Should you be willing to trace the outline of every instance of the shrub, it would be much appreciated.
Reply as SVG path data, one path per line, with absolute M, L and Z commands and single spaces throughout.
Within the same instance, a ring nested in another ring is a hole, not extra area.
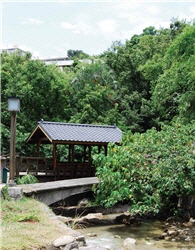
M 180 197 L 193 194 L 195 191 L 195 156 L 194 152 L 195 146 L 195 123 L 186 125 L 186 126 L 177 123 L 172 126 L 163 126 L 161 131 L 159 132 L 154 129 L 149 130 L 144 134 L 136 133 L 127 133 L 123 138 L 121 146 L 117 146 L 114 144 L 109 144 L 108 156 L 96 155 L 94 159 L 97 170 L 96 175 L 100 180 L 99 184 L 93 188 L 96 195 L 96 201 L 100 204 L 106 207 L 110 207 L 120 201 L 126 200 L 132 204 L 131 212 L 139 212 L 140 214 L 146 212 L 151 212 L 155 214 L 159 213 L 164 208 L 175 211 L 177 202 Z
M 37 178 L 34 176 L 30 174 L 26 174 L 28 175 L 24 175 L 23 177 L 17 179 L 17 184 L 29 184 L 38 183 L 39 182 Z
M 8 186 L 7 185 L 3 187 L 2 188 L 1 193 L 4 199 L 6 200 L 10 200 L 10 198 L 8 194 Z

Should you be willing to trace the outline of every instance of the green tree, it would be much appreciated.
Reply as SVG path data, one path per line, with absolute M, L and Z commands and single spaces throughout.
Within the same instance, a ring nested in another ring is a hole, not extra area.
M 107 52 L 105 52 L 105 61 L 112 70 L 114 71 L 118 85 L 117 93 L 118 99 L 118 110 L 122 116 L 123 124 L 125 124 L 127 128 L 134 132 L 138 131 L 142 132 L 154 126 L 158 127 L 158 123 L 160 119 L 160 109 L 157 109 L 154 105 L 152 97 L 155 88 L 160 78 L 164 73 L 165 69 L 165 56 L 171 45 L 177 37 L 184 32 L 185 27 L 191 26 L 184 21 L 180 21 L 176 19 L 173 19 L 169 29 L 160 28 L 158 31 L 154 26 L 150 26 L 144 29 L 142 35 L 134 35 L 129 41 L 128 39 L 124 45 L 119 42 L 115 42 Z M 173 102 L 169 102 L 167 105 L 175 116 L 175 106 Z M 169 121 L 170 122 L 173 117 L 171 114 Z M 156 102 L 160 107 L 162 103 L 157 103 L 157 97 Z
M 2 134 L 2 152 L 8 152 L 10 116 L 7 110 L 7 97 L 11 95 L 21 96 L 21 111 L 18 115 L 17 130 L 18 139 L 17 150 L 24 154 L 28 154 L 30 147 L 26 147 L 25 140 L 34 127 L 36 122 L 42 118 L 46 120 L 86 123 L 116 124 L 124 131 L 143 132 L 153 127 L 160 129 L 160 122 L 167 122 L 168 124 L 179 116 L 185 124 L 195 119 L 194 66 L 194 25 L 173 18 L 170 29 L 156 29 L 152 26 L 146 27 L 140 35 L 135 35 L 123 44 L 119 41 L 115 41 L 105 53 L 99 56 L 99 60 L 91 59 L 91 64 L 80 62 L 80 59 L 84 59 L 89 56 L 81 50 L 68 50 L 68 59 L 74 59 L 73 67 L 67 69 L 62 72 L 54 65 L 47 66 L 39 60 L 32 60 L 30 52 L 24 56 L 20 54 L 2 54 L 2 71 L 1 75 L 2 91 L 2 122 L 1 126 Z
M 118 100 L 118 109 L 122 116 L 123 123 L 127 126 L 126 127 L 134 132 L 137 131 L 144 131 L 154 125 L 154 112 L 152 108 L 150 100 L 151 96 L 151 85 L 154 78 L 151 73 L 151 67 L 155 67 L 152 71 L 156 71 L 156 74 L 159 74 L 159 67 L 151 66 L 146 68 L 145 66 L 149 61 L 153 59 L 157 52 L 162 56 L 162 50 L 159 41 L 160 39 L 163 44 L 164 40 L 159 38 L 161 34 L 156 35 L 156 30 L 152 27 L 147 27 L 144 31 L 140 36 L 135 35 L 128 41 L 123 46 L 121 43 L 117 43 L 113 44 L 110 50 L 105 53 L 105 61 L 114 72 L 116 76 L 116 80 L 118 83 L 118 88 L 117 92 Z M 167 44 L 163 46 L 167 48 Z
M 158 78 L 157 83 L 154 89 L 153 94 L 153 98 L 155 107 L 159 112 L 161 121 L 166 121 L 170 122 L 174 118 L 179 116 L 184 122 L 188 122 L 195 119 L 195 81 L 195 26 L 187 27 L 183 32 L 183 33 L 177 37 L 169 48 L 165 56 L 165 61 L 163 74 Z
M 89 55 L 85 53 L 81 50 L 71 50 L 71 49 L 67 51 L 68 60 L 69 59 L 76 59 L 74 58 L 80 59 L 84 59 L 89 58 Z
M 72 101 L 71 105 L 74 113 L 71 118 L 71 122 L 90 123 L 104 123 L 111 124 L 116 123 L 116 109 L 115 104 L 117 103 L 115 99 L 115 89 L 118 87 L 114 80 L 114 76 L 113 72 L 109 70 L 105 64 L 101 61 L 97 61 L 90 64 L 81 64 L 78 71 L 77 69 L 75 78 L 72 81 L 72 88 L 73 92 Z
M 187 21 L 185 19 L 180 21 L 178 18 L 172 18 L 171 21 L 170 27 L 171 33 L 171 37 L 172 35 L 173 39 L 178 35 L 182 33 L 183 29 L 188 25 Z
M 156 35 L 156 31 L 157 32 L 154 26 L 150 26 L 148 27 L 143 30 L 143 34 L 141 35 L 152 35 L 152 36 Z
M 100 182 L 94 189 L 96 196 L 96 202 L 106 207 L 110 207 L 114 205 L 118 202 L 125 201 L 131 203 L 131 212 L 140 213 L 151 212 L 155 214 L 159 213 L 164 209 L 173 214 L 177 211 L 177 203 L 179 198 L 194 194 L 195 190 L 195 158 L 194 149 L 195 127 L 194 123 L 185 125 L 181 125 L 178 120 L 173 126 L 163 126 L 160 132 L 153 129 L 149 130 L 145 133 L 127 133 L 124 135 L 120 147 L 110 143 L 107 156 L 101 155 L 94 156 L 94 161 L 97 168 L 96 176 L 99 178 Z
M 70 102 L 71 91 L 70 90 L 70 77 L 72 80 L 74 73 L 66 74 L 62 73 L 58 68 L 53 65 L 47 66 L 40 60 L 31 60 L 31 56 L 28 54 L 24 56 L 13 54 L 10 55 L 6 54 L 2 54 L 2 63 L 1 80 L 2 96 L 1 100 L 2 104 L 2 152 L 8 152 L 9 147 L 8 143 L 10 116 L 7 110 L 7 97 L 12 95 L 21 97 L 21 111 L 17 117 L 17 133 L 18 137 L 17 150 L 24 154 L 28 152 L 25 142 L 26 139 L 34 127 L 37 121 L 41 119 L 53 121 L 69 120 L 71 115 Z

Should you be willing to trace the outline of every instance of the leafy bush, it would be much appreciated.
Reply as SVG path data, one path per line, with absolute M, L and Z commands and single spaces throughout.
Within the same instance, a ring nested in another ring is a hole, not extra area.
M 30 174 L 26 174 L 28 175 L 24 175 L 23 177 L 17 179 L 17 184 L 29 184 L 38 183 L 39 182 L 37 178 L 34 176 Z
M 110 207 L 120 201 L 129 201 L 132 205 L 131 211 L 140 213 L 151 212 L 155 214 L 159 213 L 162 209 L 166 209 L 175 211 L 178 198 L 195 193 L 195 124 L 182 125 L 177 123 L 172 126 L 163 126 L 161 131 L 159 132 L 154 129 L 149 130 L 144 134 L 136 133 L 135 134 L 129 133 L 125 134 L 120 147 L 113 144 L 109 144 L 108 156 L 96 155 L 94 159 L 97 170 L 96 174 L 100 181 L 98 185 L 93 188 L 96 195 L 96 201 L 100 204 L 106 207 Z
M 8 185 L 7 185 L 3 187 L 2 188 L 1 193 L 4 199 L 6 200 L 10 200 L 10 198 L 8 194 Z

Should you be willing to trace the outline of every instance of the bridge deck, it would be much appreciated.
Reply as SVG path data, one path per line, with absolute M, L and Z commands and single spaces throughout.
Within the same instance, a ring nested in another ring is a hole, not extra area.
M 89 177 L 85 178 L 82 178 L 66 180 L 49 182 L 39 183 L 34 184 L 18 185 L 18 186 L 23 188 L 23 193 L 36 199 L 48 205 L 50 205 L 56 202 L 64 199 L 73 195 L 83 193 L 91 190 L 93 185 L 99 183 L 98 178 L 94 177 Z

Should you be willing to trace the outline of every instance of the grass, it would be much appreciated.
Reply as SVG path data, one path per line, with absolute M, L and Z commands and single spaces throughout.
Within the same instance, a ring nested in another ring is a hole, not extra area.
M 58 220 L 54 220 L 50 217 L 48 212 L 46 210 L 46 206 L 42 203 L 35 200 L 23 197 L 22 201 L 12 201 L 2 200 L 1 205 L 1 213 L 2 211 L 1 220 L 1 244 L 0 249 L 5 250 L 18 250 L 47 249 L 44 247 L 51 245 L 53 241 L 57 238 L 61 236 L 67 235 L 67 229 L 61 225 Z
M 77 214 L 77 211 L 72 221 L 67 223 L 67 226 L 74 230 L 79 229 L 83 229 L 87 227 L 88 224 L 89 226 L 89 223 L 85 222 L 80 220 L 82 216 L 85 212 L 84 210 L 81 214 Z

